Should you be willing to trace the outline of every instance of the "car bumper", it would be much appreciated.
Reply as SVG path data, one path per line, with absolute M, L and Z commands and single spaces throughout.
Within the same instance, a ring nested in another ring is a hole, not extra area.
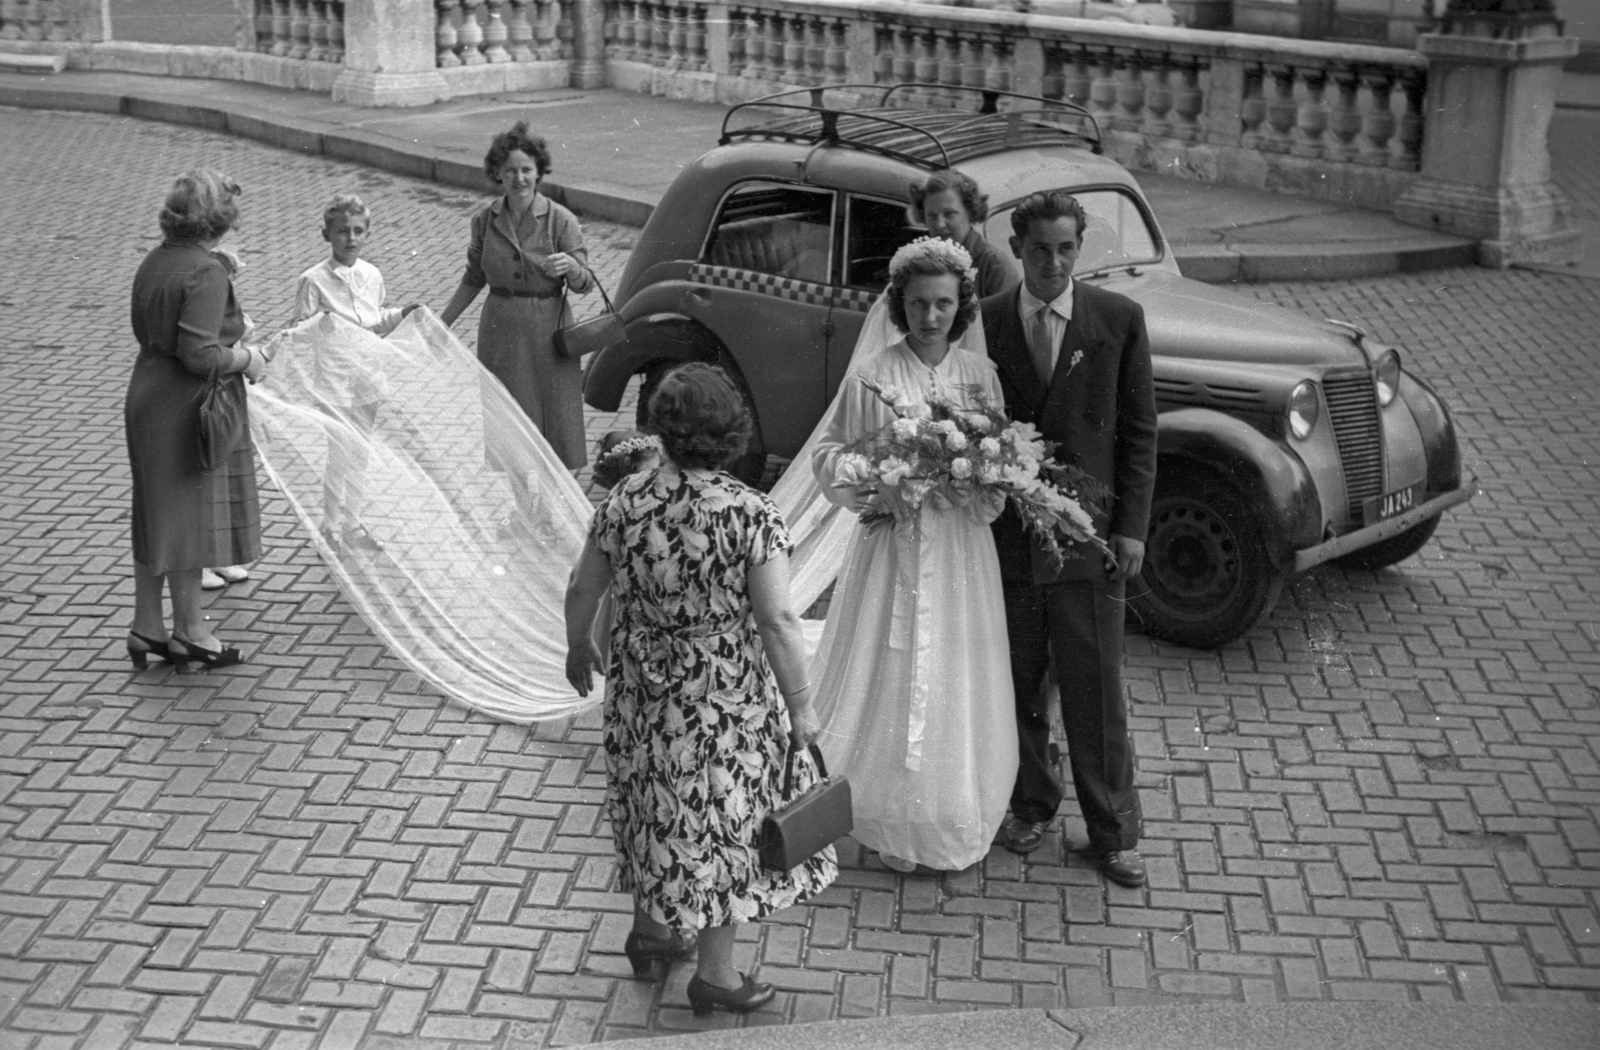
M 1297 552 L 1294 557 L 1292 571 L 1300 572 L 1401 533 L 1422 521 L 1435 516 L 1472 498 L 1478 491 L 1476 477 L 1472 477 L 1458 489 L 1439 495 L 1401 514 Z

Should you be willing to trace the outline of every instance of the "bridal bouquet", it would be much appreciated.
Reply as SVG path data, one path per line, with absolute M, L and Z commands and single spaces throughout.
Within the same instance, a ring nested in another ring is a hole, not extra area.
M 1062 538 L 1107 550 L 1095 530 L 1094 514 L 1109 493 L 1083 471 L 1054 460 L 1055 444 L 1045 440 L 1031 423 L 1011 422 L 973 390 L 961 405 L 939 397 L 920 400 L 891 387 L 865 382 L 867 388 L 896 414 L 893 422 L 852 444 L 840 459 L 836 486 L 876 485 L 877 495 L 872 506 L 860 516 L 868 527 L 913 517 L 925 503 L 944 510 L 977 502 L 997 510 L 1008 499 L 1017 510 L 1026 528 L 1040 539 L 1050 557 L 1059 565 L 1067 557 Z

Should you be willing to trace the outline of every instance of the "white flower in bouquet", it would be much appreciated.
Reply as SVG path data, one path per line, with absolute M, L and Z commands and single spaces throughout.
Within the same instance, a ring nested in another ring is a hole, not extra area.
M 984 456 L 992 458 L 1001 455 L 1002 447 L 999 441 L 993 437 L 985 437 L 979 443 L 979 450 Z
M 854 453 L 848 453 L 841 456 L 836 467 L 837 480 L 836 485 L 840 487 L 851 487 L 860 485 L 875 479 L 876 473 L 870 461 L 865 456 Z
M 934 482 L 926 479 L 914 479 L 906 482 L 901 488 L 907 504 L 914 509 L 920 507 L 924 500 L 935 487 Z
M 970 412 L 965 414 L 964 420 L 968 427 L 978 433 L 988 433 L 994 426 L 989 416 L 981 412 Z
M 901 419 L 912 420 L 926 418 L 931 414 L 931 410 L 926 402 L 904 394 L 896 394 L 893 399 L 893 410 Z
M 991 486 L 997 484 L 1001 478 L 1001 470 L 998 464 L 991 462 L 983 462 L 978 465 L 975 474 L 976 478 L 982 485 Z
M 878 476 L 884 485 L 892 488 L 898 486 L 912 471 L 912 465 L 899 457 L 891 456 L 882 461 L 878 467 Z
M 892 426 L 893 432 L 895 437 L 902 440 L 911 440 L 917 437 L 919 430 L 919 425 L 917 421 L 910 418 L 903 417 L 895 420 Z
M 973 475 L 973 466 L 970 460 L 964 457 L 957 457 L 950 462 L 949 471 L 952 477 L 958 480 L 965 480 Z
M 1058 512 L 1058 516 L 1062 521 L 1062 525 L 1067 531 L 1093 535 L 1095 531 L 1093 518 L 1085 508 L 1077 501 L 1068 499 L 1064 508 Z
M 944 440 L 946 447 L 952 451 L 958 452 L 964 450 L 968 445 L 968 438 L 958 430 L 954 430 L 946 433 Z

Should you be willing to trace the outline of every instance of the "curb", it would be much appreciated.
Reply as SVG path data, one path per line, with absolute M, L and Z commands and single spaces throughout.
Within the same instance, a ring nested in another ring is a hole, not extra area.
M 58 109 L 114 114 L 228 134 L 309 155 L 349 162 L 462 189 L 482 192 L 487 190 L 479 156 L 471 151 L 444 150 L 309 118 L 287 118 L 268 109 L 237 104 L 208 105 L 159 95 L 87 90 L 43 84 L 0 84 L 0 105 L 31 109 Z M 1422 237 L 1332 244 L 1189 245 L 1171 245 L 1183 275 L 1206 283 L 1244 283 L 1291 280 L 1338 280 L 1477 264 L 1477 242 L 1468 239 Z M 637 190 L 598 180 L 551 178 L 543 187 L 550 197 L 584 217 L 642 227 L 653 212 L 655 200 Z

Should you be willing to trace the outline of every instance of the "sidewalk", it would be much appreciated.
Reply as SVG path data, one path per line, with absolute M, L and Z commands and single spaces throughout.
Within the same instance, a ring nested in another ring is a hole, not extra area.
M 223 131 L 310 153 L 475 190 L 485 189 L 480 163 L 489 138 L 518 119 L 525 119 L 551 142 L 555 165 L 551 193 L 586 216 L 641 226 L 680 168 L 715 144 L 725 108 L 609 90 L 564 89 L 462 99 L 415 109 L 364 109 L 336 104 L 323 95 L 235 82 L 173 79 L 133 74 L 73 71 L 45 77 L 0 73 L 0 105 L 116 113 Z M 1137 173 L 1187 275 L 1212 282 L 1349 278 L 1473 263 L 1474 242 L 1405 226 L 1386 215 L 1260 190 L 1224 187 L 1174 177 Z

